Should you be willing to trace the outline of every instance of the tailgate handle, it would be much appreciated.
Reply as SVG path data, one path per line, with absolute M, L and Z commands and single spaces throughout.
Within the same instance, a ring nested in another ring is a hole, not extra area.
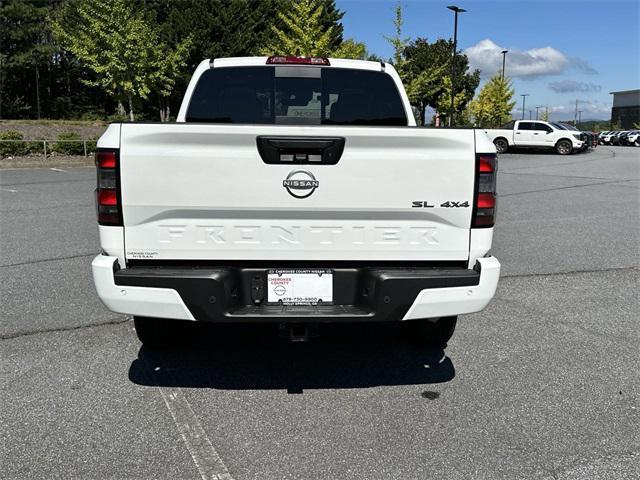
M 344 150 L 345 138 L 341 137 L 288 137 L 266 136 L 257 136 L 257 147 L 261 157 L 266 164 L 297 164 L 334 165 L 338 163 Z

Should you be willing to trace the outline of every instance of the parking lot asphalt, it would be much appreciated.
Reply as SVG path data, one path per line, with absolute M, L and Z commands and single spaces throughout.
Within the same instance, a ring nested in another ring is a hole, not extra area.
M 595 151 L 565 157 L 542 153 L 510 153 L 499 157 L 499 211 L 493 251 L 504 267 L 496 298 L 484 312 L 462 317 L 445 356 L 411 345 L 395 325 L 325 327 L 320 338 L 309 344 L 285 344 L 270 327 L 244 326 L 200 329 L 191 343 L 162 355 L 139 347 L 130 318 L 108 312 L 98 301 L 91 282 L 90 261 L 98 250 L 92 194 L 94 186 L 94 169 L 0 171 L 0 357 L 2 390 L 0 417 L 0 478 L 371 479 L 529 479 L 628 479 L 640 477 L 640 269 L 640 148 L 598 147 Z

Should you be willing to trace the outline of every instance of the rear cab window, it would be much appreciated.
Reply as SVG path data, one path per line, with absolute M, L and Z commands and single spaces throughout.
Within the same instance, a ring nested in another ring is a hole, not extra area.
M 391 76 L 383 72 L 331 67 L 287 66 L 215 67 L 203 73 L 195 88 L 188 107 L 186 117 L 186 122 L 201 122 L 247 124 L 326 125 L 360 125 L 407 126 L 408 120 L 400 94 Z

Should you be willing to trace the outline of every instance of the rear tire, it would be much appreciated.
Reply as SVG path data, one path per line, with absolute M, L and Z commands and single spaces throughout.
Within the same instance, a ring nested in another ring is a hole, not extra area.
M 134 325 L 138 338 L 145 347 L 152 349 L 166 349 L 179 343 L 183 336 L 184 332 L 184 321 L 161 318 L 141 317 L 134 316 Z
M 493 141 L 496 148 L 497 153 L 505 153 L 507 152 L 509 147 L 508 143 L 505 139 L 501 138 L 499 138 Z
M 420 345 L 444 350 L 454 333 L 457 322 L 457 316 L 452 316 L 448 317 L 443 317 L 436 319 L 426 319 L 410 320 L 410 332 L 412 341 Z
M 567 155 L 571 153 L 572 153 L 573 149 L 572 143 L 570 141 L 566 140 L 561 140 L 559 141 L 558 141 L 555 148 L 556 148 L 556 152 L 560 155 Z

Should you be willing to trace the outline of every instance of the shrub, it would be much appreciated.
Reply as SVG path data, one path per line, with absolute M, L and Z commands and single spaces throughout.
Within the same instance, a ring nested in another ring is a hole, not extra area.
M 0 157 L 11 156 L 17 156 L 24 155 L 28 153 L 28 148 L 26 142 L 0 142 Z M 23 140 L 23 135 L 18 131 L 8 131 L 0 132 L 0 140 Z
M 32 154 L 36 154 L 43 155 L 44 153 L 44 147 L 43 142 L 45 138 L 39 137 L 34 140 L 27 143 L 28 153 Z M 50 145 L 47 141 L 47 150 L 50 154 Z
M 52 142 L 52 151 L 57 153 L 69 155 L 84 155 L 84 149 L 83 142 L 77 140 L 82 140 L 81 136 L 74 132 L 68 132 L 59 134 L 56 142 Z
M 91 140 L 87 140 L 87 154 L 94 154 L 97 148 L 97 141 L 99 138 L 99 136 L 93 136 Z

